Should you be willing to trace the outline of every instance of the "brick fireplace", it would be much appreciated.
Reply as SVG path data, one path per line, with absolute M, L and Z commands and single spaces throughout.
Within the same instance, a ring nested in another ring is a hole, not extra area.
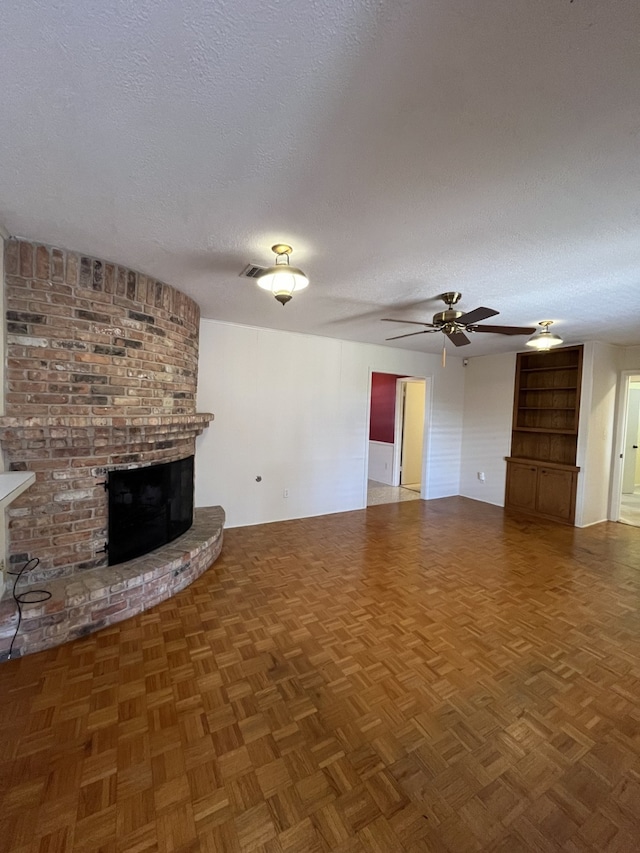
M 13 239 L 7 241 L 5 254 L 6 364 L 5 416 L 0 417 L 0 438 L 6 471 L 34 471 L 37 479 L 7 510 L 9 564 L 17 568 L 35 556 L 41 561 L 28 580 L 46 583 L 88 580 L 87 572 L 106 572 L 107 499 L 104 487 L 106 470 L 116 467 L 133 467 L 184 458 L 195 453 L 195 440 L 214 416 L 195 412 L 198 350 L 199 308 L 195 302 L 171 286 L 121 266 L 54 247 Z M 102 587 L 110 586 L 101 575 Z

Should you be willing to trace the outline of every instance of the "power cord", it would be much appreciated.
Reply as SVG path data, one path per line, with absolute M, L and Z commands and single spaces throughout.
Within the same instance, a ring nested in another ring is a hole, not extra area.
M 38 604 L 48 600 L 52 597 L 52 593 L 48 590 L 40 589 L 27 590 L 22 593 L 16 594 L 16 588 L 24 573 L 28 569 L 35 569 L 39 563 L 39 558 L 35 557 L 27 561 L 19 572 L 7 572 L 11 575 L 16 576 L 12 592 L 18 611 L 18 623 L 10 645 L 7 660 L 12 659 L 12 653 L 15 641 L 21 625 L 22 617 L 22 606 L 29 604 Z

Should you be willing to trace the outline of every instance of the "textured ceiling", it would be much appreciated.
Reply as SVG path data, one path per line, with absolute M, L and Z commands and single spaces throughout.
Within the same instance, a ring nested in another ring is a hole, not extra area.
M 485 305 L 501 311 L 490 323 L 530 325 L 549 317 L 567 342 L 595 339 L 624 345 L 640 344 L 640 3 L 636 0 L 325 0 L 106 0 L 3 0 L 0 33 L 0 222 L 9 232 L 113 259 L 172 283 L 195 298 L 208 318 L 379 343 L 410 328 L 379 322 L 382 316 L 426 320 L 443 306 L 432 298 L 443 291 L 461 290 L 463 310 Z M 270 263 L 270 245 L 281 240 L 294 246 L 292 261 L 308 273 L 312 285 L 284 308 L 239 273 L 248 262 Z M 486 334 L 458 353 L 470 356 L 521 348 L 526 339 Z M 440 334 L 408 338 L 392 345 L 435 352 L 442 344 Z

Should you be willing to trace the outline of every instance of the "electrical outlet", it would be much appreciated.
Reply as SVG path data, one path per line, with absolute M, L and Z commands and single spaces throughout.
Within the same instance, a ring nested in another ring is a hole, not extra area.
M 289 496 L 289 490 L 288 488 L 284 488 L 283 492 L 283 496 L 284 498 L 288 498 Z
M 482 482 L 485 482 L 485 472 L 478 471 L 477 474 L 478 480 Z

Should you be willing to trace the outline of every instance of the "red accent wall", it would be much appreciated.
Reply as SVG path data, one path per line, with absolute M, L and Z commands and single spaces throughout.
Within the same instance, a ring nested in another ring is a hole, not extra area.
M 383 442 L 392 444 L 394 440 L 395 414 L 396 380 L 405 376 L 373 372 L 372 377 L 370 415 L 370 429 L 369 440 Z

